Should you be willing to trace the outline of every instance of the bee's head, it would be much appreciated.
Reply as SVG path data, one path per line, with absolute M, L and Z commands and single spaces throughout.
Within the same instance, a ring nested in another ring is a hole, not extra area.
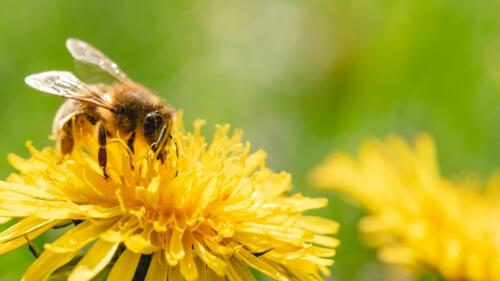
M 166 143 L 166 140 L 169 136 L 172 124 L 173 118 L 172 113 L 167 110 L 163 109 L 151 111 L 144 116 L 142 124 L 142 131 L 145 138 L 149 144 L 155 144 L 153 148 L 156 150 Z

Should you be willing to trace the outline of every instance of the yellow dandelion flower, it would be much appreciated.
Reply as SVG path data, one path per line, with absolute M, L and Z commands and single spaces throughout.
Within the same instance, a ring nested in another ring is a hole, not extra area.
M 366 208 L 370 214 L 360 221 L 360 228 L 371 245 L 379 248 L 379 257 L 385 262 L 409 266 L 415 269 L 430 268 L 449 280 L 500 280 L 500 186 L 499 178 L 494 179 L 484 188 L 470 181 L 454 181 L 443 178 L 440 174 L 436 158 L 435 147 L 431 138 L 427 135 L 421 135 L 416 139 L 415 148 L 411 147 L 398 137 L 390 137 L 383 143 L 371 139 L 362 145 L 358 161 L 343 153 L 334 154 L 323 164 L 314 170 L 311 178 L 315 186 L 337 191 Z
M 277 280 L 322 280 L 322 274 L 328 274 L 338 241 L 330 235 L 337 232 L 338 226 L 335 222 L 317 217 L 304 215 L 304 211 L 324 207 L 327 203 L 326 199 L 307 198 L 299 194 L 287 195 L 291 188 L 291 176 L 286 172 L 276 173 L 265 166 L 266 153 L 260 150 L 251 154 L 249 143 L 241 143 L 242 131 L 228 134 L 229 126 L 218 126 L 211 143 L 206 142 L 201 132 L 202 121 L 194 122 L 194 132 L 186 132 L 179 120 L 172 133 L 174 141 L 169 144 L 167 157 L 163 162 L 152 156 L 146 143 L 136 143 L 136 151 L 133 155 L 122 140 L 114 139 L 108 145 L 108 179 L 103 178 L 97 159 L 98 144 L 94 137 L 81 134 L 77 139 L 73 153 L 64 157 L 55 148 L 35 149 L 30 143 L 31 159 L 25 159 L 12 155 L 8 159 L 19 172 L 0 182 L 0 221 L 5 222 L 13 218 L 20 218 L 18 222 L 0 234 L 0 254 L 13 250 L 55 227 L 73 222 L 77 223 L 53 242 L 45 244 L 43 252 L 25 273 L 24 280 L 45 280 L 65 265 L 73 264 L 68 274 L 68 280 L 90 280 L 105 269 L 110 270 L 107 280 L 131 281 L 140 263 L 141 257 L 151 257 L 145 280 L 255 280 L 248 268 L 253 268 Z

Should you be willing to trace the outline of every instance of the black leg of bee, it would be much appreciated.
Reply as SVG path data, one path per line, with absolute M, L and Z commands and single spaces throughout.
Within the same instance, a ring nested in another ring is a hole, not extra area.
M 135 136 L 135 132 L 133 132 L 127 142 L 127 144 L 132 153 L 134 153 L 134 146 Z
M 131 170 L 134 170 L 135 168 L 133 162 L 134 147 L 135 135 L 135 130 L 131 135 L 129 139 L 127 141 L 127 145 L 129 148 L 132 154 L 132 155 L 128 156 L 130 157 L 130 166 Z
M 176 157 L 179 158 L 179 153 L 177 148 L 177 144 L 175 140 L 173 138 L 171 134 L 169 134 L 167 138 L 168 138 L 166 142 L 168 144 L 171 140 L 175 146 Z M 167 154 L 167 152 L 165 151 L 163 151 L 159 153 L 157 159 L 162 159 L 166 158 Z
M 166 158 L 166 154 L 167 154 L 165 150 L 161 150 L 163 151 L 158 152 L 156 159 L 161 161 L 162 164 L 164 164 Z
M 103 175 L 106 179 L 109 177 L 106 171 L 107 159 L 107 153 L 106 149 L 107 139 L 107 134 L 106 130 L 102 124 L 100 124 L 98 130 L 98 144 L 99 142 L 98 160 L 99 164 L 103 171 Z

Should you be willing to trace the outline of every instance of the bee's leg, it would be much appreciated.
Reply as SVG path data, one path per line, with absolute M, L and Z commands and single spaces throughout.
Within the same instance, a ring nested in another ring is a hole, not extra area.
M 157 160 L 160 160 L 162 163 L 163 164 L 167 156 L 167 152 L 166 147 L 169 142 L 172 141 L 175 146 L 176 157 L 179 158 L 179 154 L 178 150 L 177 143 L 170 133 L 166 137 L 166 139 L 161 149 L 163 149 L 157 153 Z
M 60 146 L 62 154 L 65 155 L 69 154 L 72 152 L 74 144 L 74 139 L 72 135 L 73 134 L 67 134 L 65 133 L 61 136 L 60 141 Z
M 29 249 L 31 253 L 32 253 L 35 258 L 37 258 L 39 257 L 41 253 L 39 249 L 34 245 L 27 235 L 24 235 L 25 238 L 28 244 Z
M 98 129 L 98 144 L 99 142 L 98 160 L 99 164 L 103 171 L 103 175 L 106 180 L 109 177 L 106 171 L 107 159 L 107 153 L 106 149 L 107 139 L 107 133 L 105 127 L 101 124 L 99 124 Z
M 72 127 L 71 122 L 67 122 L 69 123 L 65 124 L 59 133 L 59 136 L 58 145 L 61 152 L 62 156 L 58 162 L 56 163 L 58 164 L 62 163 L 66 155 L 70 154 L 72 152 L 74 145 L 74 139 L 72 133 Z
M 127 145 L 132 153 L 134 153 L 134 148 L 135 134 L 135 130 L 131 135 L 127 142 Z
M 163 151 L 158 152 L 156 159 L 161 161 L 162 164 L 164 164 L 167 154 L 165 150 L 161 150 Z
M 64 156 L 71 153 L 73 149 L 74 144 L 73 129 L 73 123 L 74 122 L 70 121 L 64 124 L 60 132 L 60 136 L 59 143 L 61 152 L 63 156 Z
M 135 132 L 134 130 L 131 135 L 129 139 L 127 141 L 127 145 L 129 148 L 132 154 L 130 156 L 129 154 L 130 163 L 130 167 L 133 171 L 134 169 L 133 158 L 134 150 Z

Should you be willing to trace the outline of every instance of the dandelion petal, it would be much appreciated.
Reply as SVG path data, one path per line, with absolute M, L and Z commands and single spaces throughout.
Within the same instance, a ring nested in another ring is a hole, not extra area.
M 113 267 L 106 281 L 130 281 L 133 277 L 136 270 L 137 265 L 140 259 L 140 255 L 126 249 L 120 256 Z
M 115 253 L 118 247 L 119 243 L 109 243 L 99 239 L 95 243 L 92 247 L 82 259 L 76 266 L 70 274 L 68 279 L 69 281 L 88 280 L 92 279 L 96 275 L 108 264 Z
M 149 266 L 145 281 L 166 281 L 167 279 L 167 274 L 168 272 L 165 266 L 164 267 L 165 262 L 161 253 L 162 252 L 156 252 L 153 256 L 152 260 Z

